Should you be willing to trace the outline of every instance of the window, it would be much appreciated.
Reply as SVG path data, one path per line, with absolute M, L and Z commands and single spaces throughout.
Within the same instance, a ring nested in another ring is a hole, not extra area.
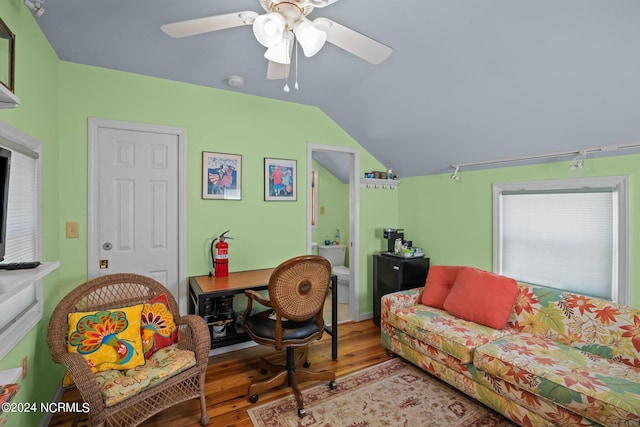
M 40 188 L 39 183 L 40 163 L 39 159 L 40 143 L 0 121 L 0 146 L 12 151 L 11 163 L 5 258 L 4 262 L 12 262 L 40 260 L 40 239 L 39 218 Z M 0 358 L 4 357 L 31 329 L 41 319 L 43 310 L 42 298 L 41 273 L 28 270 L 17 272 L 5 272 L 0 278 L 0 293 L 2 297 L 0 304 L 0 339 L 3 344 L 0 348 Z
M 37 184 L 38 180 L 37 153 L 33 157 L 14 150 L 12 154 L 9 195 L 10 201 L 7 214 L 7 238 L 5 258 L 4 262 L 38 261 L 37 248 L 37 221 L 36 214 L 38 210 L 37 205 Z
M 604 177 L 565 180 L 494 184 L 494 271 L 521 281 L 627 303 L 629 294 L 628 225 L 628 186 L 626 177 Z

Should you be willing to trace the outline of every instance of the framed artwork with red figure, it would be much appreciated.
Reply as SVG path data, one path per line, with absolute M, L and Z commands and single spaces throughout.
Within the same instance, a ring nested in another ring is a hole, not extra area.
M 264 197 L 265 201 L 297 201 L 297 181 L 296 177 L 297 171 L 297 161 L 293 160 L 266 158 L 264 160 L 264 167 L 265 179 L 264 177 L 265 192 Z

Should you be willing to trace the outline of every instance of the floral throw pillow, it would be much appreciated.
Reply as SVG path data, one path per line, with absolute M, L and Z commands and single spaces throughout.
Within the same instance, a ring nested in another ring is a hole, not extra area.
M 134 306 L 95 312 L 77 312 L 68 314 L 69 331 L 68 336 L 68 352 L 82 354 L 94 373 L 111 369 L 128 369 L 145 364 L 140 332 L 142 304 Z
M 161 294 L 151 300 L 143 306 L 141 317 L 141 333 L 144 355 L 147 360 L 154 353 L 161 348 L 174 344 L 178 341 L 178 331 L 171 312 L 166 294 Z

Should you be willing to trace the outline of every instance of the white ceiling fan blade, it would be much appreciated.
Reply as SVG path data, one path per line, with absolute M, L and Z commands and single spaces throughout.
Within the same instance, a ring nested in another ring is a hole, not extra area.
M 269 80 L 275 80 L 284 79 L 289 76 L 290 68 L 290 64 L 283 64 L 272 61 L 268 61 L 267 78 Z
M 315 26 L 319 29 L 327 33 L 327 41 L 373 64 L 379 64 L 389 57 L 393 49 L 356 31 L 330 20 L 326 18 L 318 18 L 313 21 Z
M 252 25 L 254 21 L 260 14 L 252 11 L 244 11 L 233 13 L 213 16 L 167 24 L 161 26 L 161 30 L 171 37 L 180 38 L 220 30 L 247 25 Z

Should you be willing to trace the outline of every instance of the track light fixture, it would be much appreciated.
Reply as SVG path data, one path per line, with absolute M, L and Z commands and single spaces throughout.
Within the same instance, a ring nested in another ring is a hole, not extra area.
M 450 178 L 455 181 L 459 181 L 459 176 L 457 175 L 459 170 L 459 166 L 453 165 L 451 166 L 454 168 L 454 172 L 451 174 Z
M 619 150 L 630 149 L 636 149 L 640 148 L 640 142 L 629 142 L 625 143 L 610 145 L 605 145 L 597 147 L 586 148 L 579 150 L 561 151 L 557 152 L 517 157 L 467 163 L 461 163 L 449 166 L 455 170 L 450 176 L 453 181 L 459 181 L 458 173 L 460 168 L 474 168 L 484 166 L 492 166 L 514 164 L 539 160 L 557 158 L 561 157 L 574 156 L 570 168 L 571 171 L 582 169 L 588 153 L 611 153 Z
M 584 168 L 584 162 L 586 159 L 587 152 L 584 149 L 579 155 L 574 158 L 570 167 L 570 170 L 573 171 Z
M 42 0 L 24 0 L 24 5 L 31 11 L 34 16 L 39 17 L 43 15 L 45 11 L 43 4 L 45 2 Z

